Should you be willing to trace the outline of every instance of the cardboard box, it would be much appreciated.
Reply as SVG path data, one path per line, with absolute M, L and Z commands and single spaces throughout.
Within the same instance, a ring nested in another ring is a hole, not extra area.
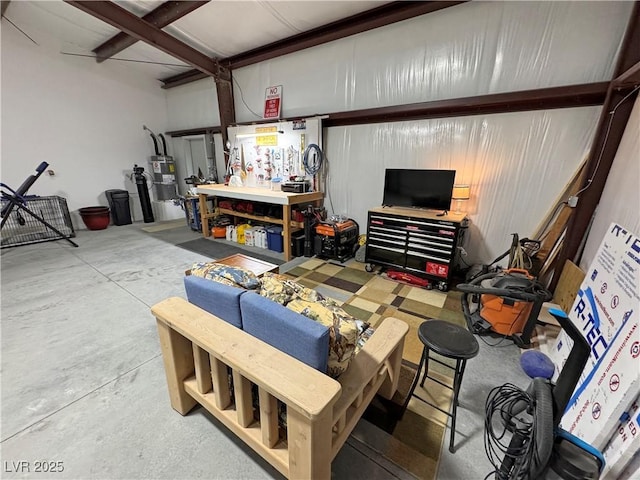
M 640 392 L 640 330 L 638 322 L 640 310 L 640 238 L 614 223 L 606 234 L 581 286 L 572 308 L 569 317 L 582 333 L 591 347 L 591 355 L 561 422 L 561 427 L 601 450 L 605 447 L 621 416 Z M 558 337 L 550 356 L 556 367 L 555 380 L 570 352 L 573 343 L 563 331 Z
M 603 453 L 605 458 L 606 464 L 600 478 L 603 480 L 616 480 L 631 461 L 634 454 L 640 450 L 640 408 L 639 410 L 640 396 L 632 404 L 631 408 L 624 414 L 624 420 L 619 425 L 608 444 Z

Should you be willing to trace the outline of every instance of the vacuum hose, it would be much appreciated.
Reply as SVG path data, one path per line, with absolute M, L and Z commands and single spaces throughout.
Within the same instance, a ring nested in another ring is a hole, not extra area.
M 499 480 L 531 479 L 540 479 L 549 462 L 552 453 L 554 436 L 552 386 L 543 378 L 534 378 L 526 392 L 511 384 L 507 384 L 493 389 L 488 396 L 485 409 L 485 449 L 490 462 L 494 465 L 496 476 Z M 499 431 L 494 427 L 493 418 L 497 415 L 503 430 Z M 507 431 L 512 433 L 509 444 L 503 443 Z

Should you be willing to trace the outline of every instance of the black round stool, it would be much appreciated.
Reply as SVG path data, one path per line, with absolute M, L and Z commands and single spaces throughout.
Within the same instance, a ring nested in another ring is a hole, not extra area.
M 451 417 L 451 431 L 449 451 L 454 453 L 454 438 L 459 392 L 467 360 L 476 356 L 479 350 L 479 346 L 475 337 L 466 329 L 457 325 L 441 320 L 430 320 L 422 323 L 419 328 L 418 333 L 419 338 L 424 345 L 419 367 L 404 404 L 405 410 L 412 396 Z M 420 385 L 424 386 L 425 379 L 428 378 L 453 391 L 453 399 L 451 412 L 446 411 L 419 396 L 414 393 L 423 364 L 425 368 Z M 452 387 L 435 378 L 428 375 L 430 355 L 430 351 L 445 357 L 456 360 L 455 368 L 435 358 L 430 359 L 455 371 Z

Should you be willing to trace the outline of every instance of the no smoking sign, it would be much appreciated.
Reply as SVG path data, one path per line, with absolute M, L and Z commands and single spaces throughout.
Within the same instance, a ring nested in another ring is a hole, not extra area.
M 613 374 L 610 379 L 609 382 L 609 386 L 611 391 L 613 392 L 617 391 L 620 386 L 620 379 L 618 375 L 617 374 Z

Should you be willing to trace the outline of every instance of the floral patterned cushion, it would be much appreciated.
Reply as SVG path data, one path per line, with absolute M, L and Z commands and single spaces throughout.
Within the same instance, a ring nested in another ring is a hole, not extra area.
M 354 354 L 355 354 L 360 332 L 356 319 L 344 311 L 336 301 L 281 275 L 266 272 L 262 280 L 261 295 L 313 320 L 320 323 L 328 328 L 330 333 L 328 364 L 328 374 L 335 379 L 347 369 Z
M 260 287 L 261 283 L 254 273 L 241 267 L 225 265 L 214 262 L 198 262 L 193 264 L 191 270 L 191 274 L 200 277 L 228 285 L 253 290 Z
M 311 301 L 315 301 L 324 298 L 321 294 L 294 281 L 283 275 L 268 272 L 263 275 L 260 294 L 268 299 L 286 306 L 292 299 L 299 298 Z
M 329 342 L 328 373 L 331 377 L 336 378 L 346 371 L 354 354 L 358 339 L 358 328 L 354 318 L 349 315 L 340 307 L 328 302 L 320 301 L 314 302 L 301 299 L 295 299 L 286 304 L 288 308 L 313 320 L 329 328 L 330 337 Z

